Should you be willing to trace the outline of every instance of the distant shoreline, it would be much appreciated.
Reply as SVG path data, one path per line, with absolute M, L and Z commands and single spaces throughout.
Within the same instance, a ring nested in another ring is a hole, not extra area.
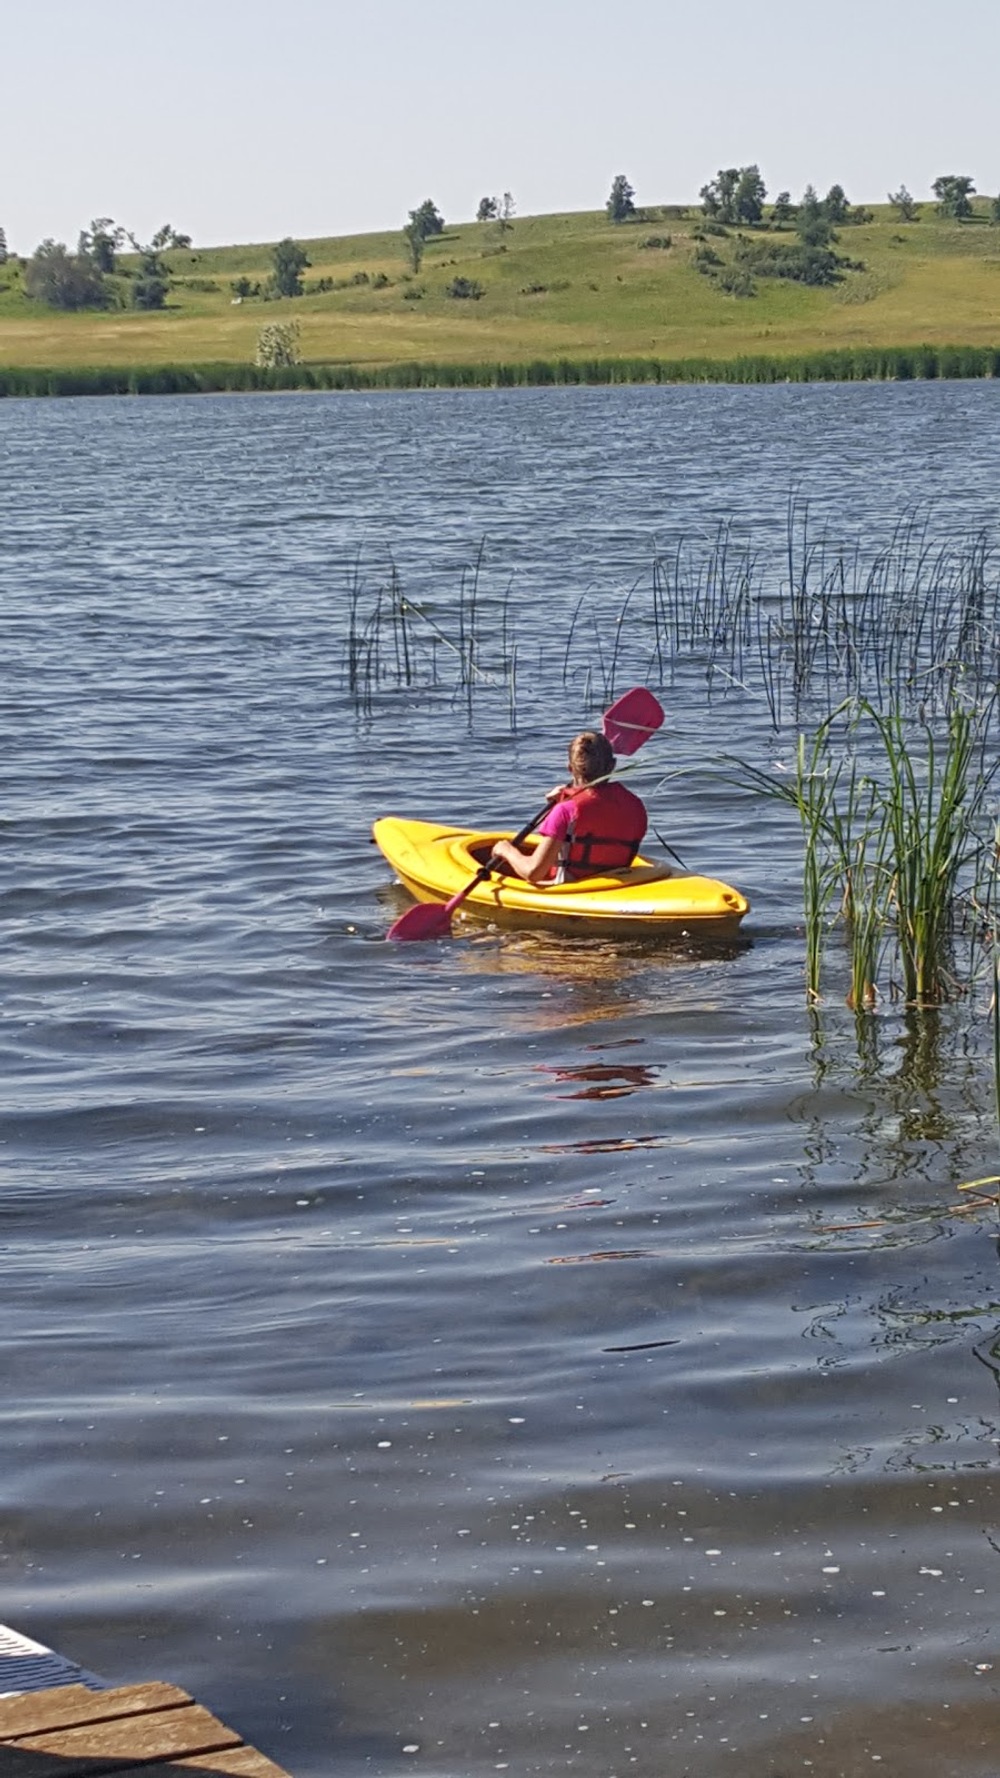
M 424 241 L 416 269 L 399 231 L 293 242 L 305 256 L 298 295 L 276 295 L 274 244 L 164 248 L 161 308 L 144 309 L 136 300 L 137 256 L 120 253 L 100 292 L 101 306 L 65 310 L 29 293 L 28 261 L 11 253 L 0 269 L 0 395 L 236 392 L 270 389 L 479 388 L 569 384 L 816 381 L 1000 375 L 1000 214 L 994 225 L 991 200 L 976 198 L 971 217 L 957 221 L 927 203 L 907 222 L 890 203 L 857 210 L 840 224 L 828 262 L 802 264 L 800 236 L 771 210 L 753 227 L 724 224 L 689 206 L 661 205 L 618 225 L 602 211 L 519 217 L 501 230 L 498 221 L 452 223 Z M 292 326 L 280 350 L 303 362 L 275 380 L 255 370 L 263 332 Z
M 223 364 L 90 367 L 0 367 L 0 398 L 256 393 L 278 391 L 345 392 L 586 386 L 715 384 L 720 385 L 760 385 L 784 383 L 902 381 L 1000 378 L 1000 346 L 917 346 L 844 348 L 782 356 L 745 355 L 729 359 L 688 358 L 684 359 L 627 358 L 535 360 L 519 364 L 497 363 L 400 362 L 381 366 L 346 364 L 304 364 L 272 370 L 241 363 Z

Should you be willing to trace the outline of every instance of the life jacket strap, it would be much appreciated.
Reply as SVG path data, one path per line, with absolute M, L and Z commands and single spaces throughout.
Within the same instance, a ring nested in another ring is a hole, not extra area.
M 570 830 L 567 850 L 564 866 L 575 873 L 595 874 L 597 867 L 593 866 L 593 848 L 616 848 L 624 855 L 619 863 L 610 863 L 605 859 L 599 868 L 606 870 L 629 868 L 638 853 L 640 841 L 630 842 L 616 836 L 604 836 L 594 833 L 588 833 L 578 838 Z

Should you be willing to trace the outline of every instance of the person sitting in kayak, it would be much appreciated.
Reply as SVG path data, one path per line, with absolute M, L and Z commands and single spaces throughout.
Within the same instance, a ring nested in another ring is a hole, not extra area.
M 553 791 L 553 805 L 537 829 L 541 839 L 532 851 L 521 851 L 508 841 L 498 841 L 492 854 L 518 876 L 529 883 L 543 883 L 552 878 L 564 882 L 628 868 L 632 863 L 647 829 L 647 814 L 642 800 L 619 782 L 594 782 L 606 779 L 615 768 L 615 756 L 605 735 L 587 730 L 572 740 L 567 756 L 573 783 Z

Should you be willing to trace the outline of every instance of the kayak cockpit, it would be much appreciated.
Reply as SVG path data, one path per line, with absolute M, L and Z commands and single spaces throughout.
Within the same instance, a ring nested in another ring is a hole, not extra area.
M 675 878 L 678 874 L 669 864 L 651 861 L 638 855 L 631 865 L 612 871 L 604 871 L 588 877 L 574 877 L 571 881 L 560 883 L 554 879 L 527 884 L 533 892 L 548 894 L 569 890 L 576 894 L 583 892 L 590 894 L 654 883 Z M 473 839 L 456 839 L 450 835 L 449 851 L 454 862 L 473 873 L 487 863 L 498 840 L 512 838 L 508 833 L 499 833 L 485 837 L 477 834 Z M 524 881 L 501 862 L 494 867 L 492 875 L 496 881 L 514 884 Z M 535 834 L 522 841 L 522 850 L 532 853 L 539 842 Z

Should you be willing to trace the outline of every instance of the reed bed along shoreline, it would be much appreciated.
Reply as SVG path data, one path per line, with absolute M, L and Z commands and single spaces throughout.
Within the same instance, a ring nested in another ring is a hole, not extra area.
M 533 359 L 522 362 L 446 362 L 416 361 L 382 365 L 342 363 L 303 364 L 268 370 L 249 363 L 217 363 L 106 367 L 0 367 L 0 398 L 247 393 L 302 390 L 336 392 L 457 388 L 494 389 L 522 387 L 641 384 L 757 384 L 993 378 L 1000 375 L 1000 346 L 918 344 L 894 347 L 867 346 L 814 351 L 791 355 L 742 355 L 730 359 L 695 357 L 673 360 L 639 357 Z
M 894 709 L 941 717 L 990 695 L 1000 679 L 1000 555 L 991 533 L 941 534 L 920 518 L 907 518 L 879 545 L 839 540 L 815 529 L 806 503 L 790 502 L 782 559 L 730 524 L 721 524 L 713 537 L 682 540 L 655 554 L 627 588 L 591 589 L 547 619 L 544 648 L 528 633 L 518 589 L 482 546 L 450 588 L 438 585 L 432 598 L 411 598 L 391 557 L 360 557 L 354 562 L 341 619 L 340 651 L 346 685 L 361 710 L 400 690 L 450 697 L 473 709 L 498 692 L 514 714 L 513 684 L 520 666 L 550 680 L 554 658 L 579 704 L 607 703 L 629 682 L 668 688 L 694 673 L 709 700 L 748 698 L 765 709 L 772 731 L 820 724 L 848 699 L 864 700 L 879 712 Z

